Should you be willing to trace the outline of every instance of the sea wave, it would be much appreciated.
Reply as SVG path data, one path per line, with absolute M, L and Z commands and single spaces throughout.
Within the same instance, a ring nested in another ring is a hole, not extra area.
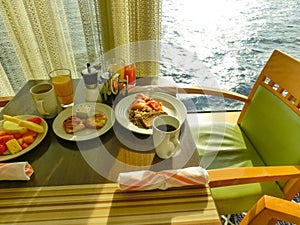
M 161 76 L 169 77 L 178 83 L 212 86 L 234 91 L 247 96 L 261 70 L 274 49 L 278 49 L 300 60 L 300 0 L 287 0 L 283 1 L 273 0 L 212 0 L 208 1 L 190 0 L 162 0 L 162 40 L 161 63 Z M 21 73 L 20 65 L 11 63 L 16 57 L 12 51 L 13 47 L 7 42 L 8 38 L 2 22 L 0 23 L 1 33 L 0 47 L 2 52 L 1 63 L 10 78 L 15 90 L 18 90 L 25 78 Z M 80 18 L 73 18 L 72 15 L 79 15 L 77 6 L 72 2 L 65 0 L 68 17 L 73 31 L 78 33 Z M 72 44 L 77 53 L 76 60 L 85 59 L 86 48 L 82 44 L 84 40 L 80 35 L 76 33 L 76 38 Z M 230 103 L 228 107 L 232 109 L 237 107 L 234 103 Z M 11 56 L 8 58 L 3 56 L 7 54 Z M 15 77 L 19 77 L 16 81 Z
M 204 84 L 207 79 L 214 79 L 220 88 L 237 92 L 241 94 L 248 95 L 258 75 L 274 49 L 282 51 L 296 58 L 300 58 L 300 48 L 299 44 L 300 28 L 300 1 L 294 0 L 279 1 L 275 0 L 213 0 L 209 1 L 187 0 L 163 0 L 162 40 L 177 50 L 178 56 L 170 55 L 168 51 L 162 51 L 162 55 L 161 72 L 162 76 L 172 76 L 176 82 L 187 84 L 197 81 L 200 85 Z M 186 64 L 183 72 L 182 66 L 169 61 L 175 57 L 179 61 L 190 63 L 191 59 L 198 61 L 199 63 L 190 64 L 189 68 Z M 227 108 L 232 109 L 241 108 L 241 104 L 236 104 L 231 102 L 227 104 Z M 196 65 L 200 65 L 200 68 L 192 67 Z

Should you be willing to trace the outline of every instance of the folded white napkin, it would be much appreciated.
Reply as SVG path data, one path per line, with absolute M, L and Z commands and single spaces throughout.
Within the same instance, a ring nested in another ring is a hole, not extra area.
M 121 173 L 119 174 L 118 179 L 119 186 L 122 191 L 147 190 L 159 189 L 164 190 L 171 187 L 179 187 L 193 185 L 203 185 L 208 183 L 209 179 L 208 174 L 206 170 L 200 167 L 190 167 L 181 169 L 173 170 L 165 170 L 157 172 L 149 171 L 148 170 L 142 171 L 137 171 Z
M 30 180 L 30 177 L 33 173 L 34 172 L 32 166 L 27 162 L 16 162 L 14 163 L 0 163 L 0 180 Z

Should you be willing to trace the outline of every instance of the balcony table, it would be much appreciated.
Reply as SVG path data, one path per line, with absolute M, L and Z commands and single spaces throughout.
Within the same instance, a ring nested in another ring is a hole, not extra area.
M 221 224 L 217 211 L 208 186 L 201 186 L 178 188 L 161 191 L 123 192 L 119 190 L 116 180 L 119 173 L 128 171 L 149 169 L 156 171 L 167 169 L 174 169 L 199 165 L 199 159 L 194 142 L 186 121 L 183 126 L 184 131 L 181 136 L 181 143 L 183 151 L 176 157 L 165 160 L 158 159 L 153 150 L 147 151 L 137 151 L 123 144 L 115 133 L 129 132 L 116 122 L 110 130 L 98 138 L 78 143 L 71 141 L 64 140 L 56 136 L 52 129 L 53 119 L 46 119 L 49 129 L 43 141 L 35 148 L 23 155 L 6 162 L 28 161 L 34 169 L 34 173 L 29 181 L 0 181 L 0 224 L 203 224 L 207 225 L 214 224 Z M 38 115 L 29 92 L 30 87 L 41 81 L 35 80 L 30 80 L 24 86 L 0 113 L 0 119 L 5 113 L 12 116 L 26 114 Z M 73 80 L 74 88 L 80 88 L 81 80 Z M 144 136 L 137 136 L 143 143 Z M 149 136 L 145 141 L 149 141 Z

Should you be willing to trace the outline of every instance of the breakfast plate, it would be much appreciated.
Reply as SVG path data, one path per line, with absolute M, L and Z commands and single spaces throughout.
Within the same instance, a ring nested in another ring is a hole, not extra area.
M 181 124 L 185 121 L 186 117 L 187 111 L 184 105 L 180 100 L 176 98 L 171 95 L 161 92 L 150 92 L 146 93 L 141 93 L 143 94 L 150 98 L 153 98 L 163 104 L 163 109 L 167 114 L 178 118 Z M 136 95 L 136 93 L 135 93 L 124 98 L 119 101 L 115 108 L 116 119 L 121 125 L 129 130 L 137 133 L 151 135 L 152 133 L 152 129 L 140 128 L 134 125 L 129 119 L 129 113 L 130 105 L 134 102 Z
M 86 129 L 70 134 L 66 133 L 66 132 L 63 126 L 63 123 L 69 116 L 76 115 L 74 106 L 75 107 L 81 104 L 76 105 L 63 110 L 55 119 L 53 123 L 53 130 L 56 135 L 61 138 L 66 140 L 73 141 L 80 141 L 89 140 L 100 136 L 107 132 L 113 125 L 115 121 L 115 116 L 114 112 L 112 108 L 105 104 L 99 103 L 82 103 L 82 104 L 91 106 L 93 114 L 100 113 L 106 114 L 107 120 L 105 124 L 102 128 L 98 129 Z
M 37 135 L 37 136 L 32 144 L 31 144 L 26 148 L 14 154 L 12 154 L 4 155 L 0 156 L 0 162 L 16 158 L 30 151 L 34 148 L 44 139 L 46 135 L 48 130 L 48 126 L 45 120 L 41 118 L 41 124 L 39 125 L 43 126 L 44 130 L 44 132 Z M 21 119 L 25 120 L 32 117 L 39 117 L 35 115 L 20 115 L 15 117 Z M 0 130 L 2 130 L 2 125 L 3 127 L 4 120 L 3 120 L 1 121 L 0 122 Z

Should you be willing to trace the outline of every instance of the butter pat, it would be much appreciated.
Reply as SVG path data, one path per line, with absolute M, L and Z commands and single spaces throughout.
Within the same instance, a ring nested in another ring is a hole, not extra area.
M 76 105 L 75 108 L 75 112 L 76 116 L 80 117 L 81 118 L 88 118 L 86 117 L 90 116 L 91 110 L 91 106 L 86 104 L 79 104 L 81 105 Z

